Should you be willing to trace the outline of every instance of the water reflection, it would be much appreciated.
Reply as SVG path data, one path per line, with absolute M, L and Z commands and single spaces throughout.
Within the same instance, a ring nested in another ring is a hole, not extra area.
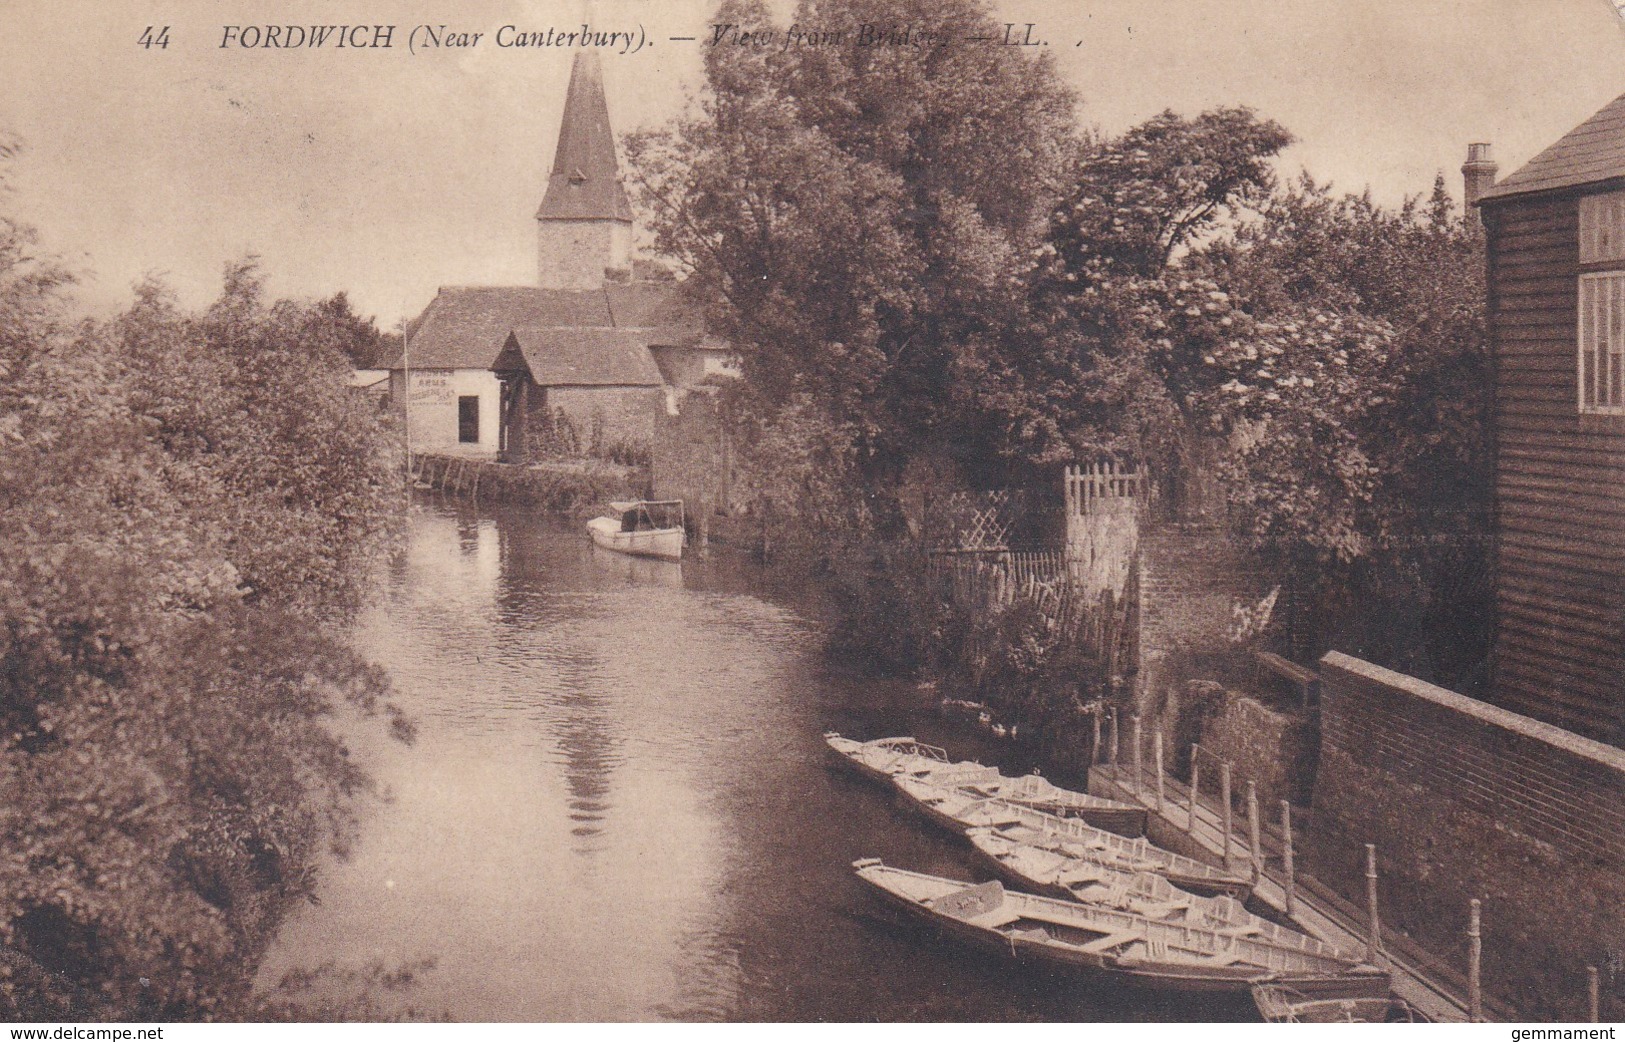
M 832 725 L 859 736 L 910 731 L 974 753 L 928 717 L 913 715 L 911 689 L 827 674 L 818 653 L 817 629 L 747 567 L 724 556 L 679 566 L 596 551 L 575 526 L 550 526 L 516 510 L 486 514 L 445 502 L 425 502 L 414 511 L 407 550 L 389 567 L 384 601 L 361 626 L 361 644 L 392 671 L 401 702 L 421 723 L 419 743 L 405 749 L 360 726 L 352 742 L 394 798 L 368 813 L 353 859 L 327 869 L 322 902 L 292 919 L 267 965 L 267 980 L 292 966 L 438 961 L 406 1003 L 471 1020 L 802 1020 L 1211 1019 L 1225 1010 L 1029 975 L 881 921 L 852 878 L 849 862 L 861 856 L 968 879 L 981 876 L 961 849 L 899 809 L 882 792 L 827 769 L 821 731 Z

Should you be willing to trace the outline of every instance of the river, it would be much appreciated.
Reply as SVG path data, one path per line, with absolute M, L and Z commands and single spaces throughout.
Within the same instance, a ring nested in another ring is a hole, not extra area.
M 1242 1006 L 1128 991 L 1094 980 L 1058 979 L 962 949 L 891 921 L 853 879 L 849 863 L 860 857 L 971 880 L 985 877 L 950 838 L 898 807 L 884 790 L 830 767 L 821 732 L 832 727 L 861 738 L 908 732 L 945 743 L 954 754 L 1001 763 L 1000 748 L 973 734 L 947 733 L 911 685 L 834 673 L 820 653 L 820 628 L 799 590 L 777 586 L 749 562 L 725 552 L 679 565 L 637 560 L 592 548 L 582 530 L 511 509 L 424 498 L 414 505 L 405 549 L 389 568 L 381 598 L 357 631 L 362 648 L 391 671 L 401 703 L 421 728 L 412 747 L 390 742 L 376 726 L 350 726 L 352 750 L 370 766 L 389 799 L 367 807 L 350 855 L 323 870 L 320 904 L 302 908 L 287 924 L 261 975 L 330 962 L 342 969 L 433 960 L 409 992 L 382 994 L 381 1004 L 475 1021 L 729 1020 L 733 1021 L 1204 1020 L 1246 1016 Z

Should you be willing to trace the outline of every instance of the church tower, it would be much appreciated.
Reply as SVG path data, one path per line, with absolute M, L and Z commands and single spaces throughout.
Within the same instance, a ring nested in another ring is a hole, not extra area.
M 582 49 L 574 57 L 554 161 L 544 198 L 536 215 L 539 235 L 539 286 L 546 289 L 595 289 L 605 284 L 605 268 L 630 268 L 633 225 L 632 209 L 619 180 L 618 167 L 598 55 L 592 49 Z

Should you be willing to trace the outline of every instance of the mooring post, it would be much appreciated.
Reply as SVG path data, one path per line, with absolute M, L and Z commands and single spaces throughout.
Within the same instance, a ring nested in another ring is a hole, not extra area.
M 1481 983 L 1481 966 L 1482 950 L 1481 927 L 1481 901 L 1475 898 L 1470 901 L 1470 914 L 1467 934 L 1469 949 L 1468 982 L 1469 1021 L 1473 1023 L 1483 1022 Z
M 1291 806 L 1288 800 L 1280 800 L 1283 849 L 1283 860 L 1285 911 L 1289 918 L 1295 915 L 1295 889 L 1294 858 L 1291 819 Z
M 1130 713 L 1130 725 L 1132 749 L 1132 765 L 1134 778 L 1133 783 L 1136 794 L 1142 793 L 1144 788 L 1143 779 L 1143 749 L 1141 719 L 1138 712 Z
M 1600 1023 L 1600 997 L 1598 968 L 1594 966 L 1586 966 L 1587 982 L 1589 1022 Z
M 1255 782 L 1249 778 L 1246 784 L 1246 798 L 1248 818 L 1249 842 L 1252 864 L 1252 879 L 1255 887 L 1261 882 L 1263 871 L 1263 856 L 1261 848 L 1261 832 L 1258 801 Z
M 1102 732 L 1101 725 L 1101 711 L 1091 713 L 1092 729 L 1091 764 L 1097 765 L 1102 762 L 1101 751 Z
M 1233 817 L 1231 773 L 1231 764 L 1227 761 L 1221 761 L 1220 768 L 1223 838 L 1223 862 L 1226 872 L 1231 867 Z
M 1380 923 L 1378 910 L 1376 846 L 1368 843 L 1365 847 L 1366 853 L 1366 868 L 1365 872 L 1367 887 L 1368 921 L 1368 936 L 1367 953 L 1368 961 L 1376 963 L 1381 949 L 1380 940 Z
M 1159 726 L 1153 735 L 1153 755 L 1155 774 L 1156 810 L 1160 815 L 1164 810 L 1165 787 L 1164 778 L 1164 750 L 1163 731 Z
M 1193 744 L 1191 751 L 1191 762 L 1189 800 L 1189 812 L 1187 826 L 1187 833 L 1194 833 L 1197 821 L 1199 785 L 1200 781 L 1200 772 L 1199 745 Z

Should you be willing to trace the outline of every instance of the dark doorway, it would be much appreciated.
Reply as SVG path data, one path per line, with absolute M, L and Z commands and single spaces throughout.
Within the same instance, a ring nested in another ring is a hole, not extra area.
M 460 443 L 479 443 L 479 396 L 458 396 L 458 438 Z

